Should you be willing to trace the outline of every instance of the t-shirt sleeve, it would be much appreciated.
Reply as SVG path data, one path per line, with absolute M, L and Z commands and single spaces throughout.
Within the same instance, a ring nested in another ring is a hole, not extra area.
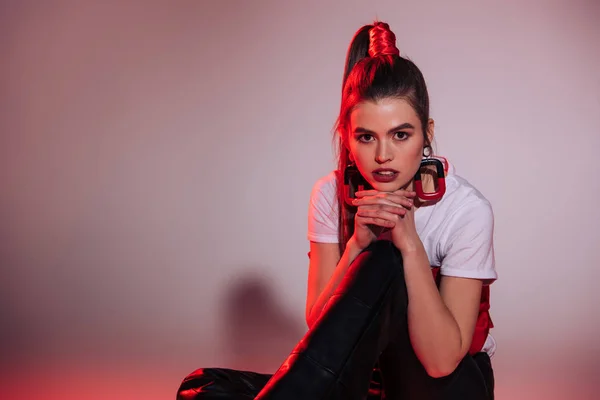
M 446 229 L 443 247 L 444 256 L 442 260 L 440 271 L 442 275 L 458 277 L 481 279 L 488 285 L 497 279 L 493 241 L 494 223 L 494 217 L 492 208 L 489 202 L 480 199 L 465 205 L 452 216 Z
M 335 173 L 333 172 L 328 175 L 318 180 L 313 187 L 310 198 L 308 214 L 308 240 L 323 243 L 339 243 L 338 234 L 338 215 L 339 215 L 337 203 L 336 188 L 337 187 Z

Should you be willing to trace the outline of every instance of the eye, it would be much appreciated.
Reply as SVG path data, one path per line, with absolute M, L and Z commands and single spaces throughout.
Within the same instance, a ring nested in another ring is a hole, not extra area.
M 394 135 L 395 139 L 400 140 L 406 140 L 408 138 L 408 134 L 405 132 L 399 131 L 401 132 L 396 132 Z
M 368 134 L 363 134 L 359 136 L 358 135 L 357 140 L 360 142 L 366 143 L 372 141 L 373 137 L 372 135 Z

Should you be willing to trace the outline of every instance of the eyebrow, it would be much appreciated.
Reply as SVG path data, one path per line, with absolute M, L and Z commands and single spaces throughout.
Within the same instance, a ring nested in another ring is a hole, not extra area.
M 391 129 L 389 129 L 387 133 L 390 134 L 394 133 L 400 130 L 409 129 L 415 129 L 413 125 L 409 123 L 404 123 Z M 354 129 L 354 133 L 369 134 L 373 135 L 375 132 L 362 127 L 358 127 Z

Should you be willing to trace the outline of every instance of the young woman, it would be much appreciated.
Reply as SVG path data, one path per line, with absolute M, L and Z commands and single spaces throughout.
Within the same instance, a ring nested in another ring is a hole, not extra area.
M 494 381 L 490 358 L 496 346 L 488 330 L 493 326 L 489 317 L 489 286 L 496 278 L 493 244 L 493 213 L 489 202 L 468 182 L 454 173 L 452 167 L 432 155 L 434 124 L 430 118 L 428 93 L 422 74 L 414 63 L 400 56 L 393 33 L 385 22 L 362 27 L 355 35 L 348 51 L 337 130 L 340 156 L 338 169 L 318 181 L 312 191 L 309 210 L 310 263 L 306 315 L 309 330 L 274 376 L 223 369 L 199 369 L 185 379 L 178 392 L 178 399 L 354 399 L 377 398 L 410 400 L 447 399 L 476 400 L 493 399 Z

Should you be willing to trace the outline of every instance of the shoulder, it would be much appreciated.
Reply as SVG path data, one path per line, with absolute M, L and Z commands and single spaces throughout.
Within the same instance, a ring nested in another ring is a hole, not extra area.
M 447 176 L 447 191 L 439 205 L 440 213 L 443 217 L 445 228 L 451 228 L 457 225 L 463 225 L 469 221 L 476 221 L 480 224 L 488 224 L 493 223 L 494 216 L 492 206 L 489 200 L 474 186 L 464 178 L 455 174 Z
M 477 188 L 461 175 L 457 174 L 454 165 L 445 158 L 441 157 L 445 164 L 446 168 L 446 192 L 440 201 L 428 207 L 425 207 L 427 211 L 423 213 L 430 223 L 430 229 L 446 229 L 453 225 L 466 214 L 472 213 L 493 218 L 492 206 L 490 202 Z
M 310 197 L 311 205 L 319 207 L 322 211 L 334 209 L 336 214 L 338 213 L 337 201 L 338 175 L 337 171 L 331 171 L 331 172 L 317 180 L 313 186 Z
M 337 179 L 338 173 L 333 171 L 317 180 L 313 186 L 310 197 L 308 216 L 308 239 L 313 242 L 330 243 L 334 243 L 338 241 L 338 223 L 339 214 L 337 196 Z
M 444 201 L 443 213 L 443 221 L 441 225 L 440 247 L 442 262 L 442 274 L 461 277 L 486 279 L 489 283 L 497 278 L 495 266 L 493 243 L 494 229 L 494 215 L 491 203 L 484 195 L 465 179 L 456 175 L 451 175 L 448 180 L 450 188 Z
M 313 186 L 312 190 L 311 195 L 333 195 L 335 197 L 337 190 L 337 183 L 338 171 L 334 170 L 318 179 Z

